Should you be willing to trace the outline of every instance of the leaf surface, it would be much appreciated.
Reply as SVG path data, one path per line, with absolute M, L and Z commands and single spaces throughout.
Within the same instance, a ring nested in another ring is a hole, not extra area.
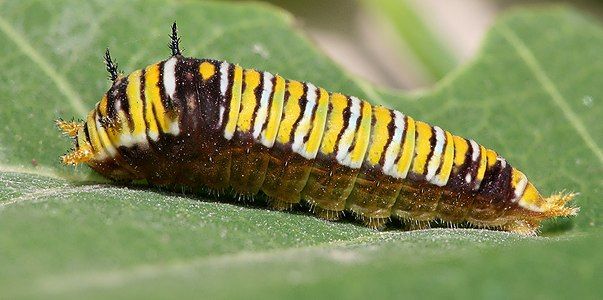
M 477 58 L 446 77 L 433 89 L 411 93 L 390 91 L 370 85 L 338 68 L 303 37 L 288 14 L 263 4 L 138 1 L 128 3 L 69 1 L 0 1 L 0 246 L 0 294 L 6 297 L 107 298 L 112 296 L 161 297 L 207 296 L 232 297 L 400 297 L 536 297 L 543 298 L 592 297 L 603 292 L 599 281 L 603 276 L 602 234 L 603 138 L 603 90 L 600 83 L 603 76 L 603 32 L 599 23 L 567 7 L 536 8 L 512 12 L 501 18 L 491 29 Z M 494 148 L 522 171 L 546 194 L 564 190 L 581 192 L 576 204 L 583 208 L 576 219 L 546 222 L 543 237 L 525 238 L 503 232 L 444 229 L 376 232 L 354 224 L 326 222 L 302 213 L 273 212 L 262 208 L 220 202 L 195 196 L 113 185 L 83 167 L 74 169 L 60 165 L 58 157 L 72 146 L 54 127 L 53 119 L 84 116 L 108 87 L 100 57 L 107 45 L 126 73 L 167 57 L 167 32 L 172 21 L 177 19 L 186 55 L 226 60 L 361 97 L 397 109 Z

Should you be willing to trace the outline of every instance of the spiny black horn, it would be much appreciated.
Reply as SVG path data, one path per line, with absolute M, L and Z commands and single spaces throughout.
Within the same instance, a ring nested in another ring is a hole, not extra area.
M 170 42 L 169 46 L 172 52 L 172 56 L 181 55 L 180 46 L 179 48 L 180 39 L 178 36 L 178 31 L 176 22 L 174 22 L 172 26 L 172 32 L 170 36 L 171 41 Z
M 104 57 L 104 61 L 106 66 L 106 70 L 110 73 L 109 78 L 111 81 L 115 81 L 118 77 L 119 72 L 117 63 L 114 63 L 112 59 L 111 58 L 109 48 L 107 48 Z

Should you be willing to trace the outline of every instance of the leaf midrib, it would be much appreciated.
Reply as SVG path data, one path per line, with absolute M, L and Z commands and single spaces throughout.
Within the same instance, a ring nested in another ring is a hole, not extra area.
M 50 64 L 40 53 L 33 48 L 30 42 L 26 39 L 24 34 L 17 32 L 0 14 L 0 29 L 8 38 L 14 42 L 17 47 L 17 49 L 34 62 L 46 76 L 48 76 L 62 94 L 66 97 L 70 104 L 81 117 L 85 116 L 88 111 L 85 106 L 79 95 L 64 76 L 57 72 L 55 67 Z
M 527 45 L 505 24 L 500 24 L 498 29 L 509 44 L 516 52 L 518 56 L 526 65 L 536 80 L 548 95 L 552 102 L 562 113 L 569 123 L 597 158 L 602 166 L 603 164 L 603 151 L 590 134 L 583 123 L 577 115 L 571 108 L 566 98 L 561 93 L 554 82 L 552 81 Z

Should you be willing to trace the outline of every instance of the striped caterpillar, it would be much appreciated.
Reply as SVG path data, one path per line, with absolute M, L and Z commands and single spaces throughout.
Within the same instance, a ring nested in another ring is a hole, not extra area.
M 543 198 L 527 177 L 494 151 L 476 143 L 382 106 L 374 106 L 355 97 L 329 92 L 314 85 L 216 60 L 188 58 L 181 55 L 175 22 L 171 37 L 172 57 L 125 76 L 120 75 L 107 50 L 105 60 L 113 84 L 83 122 L 57 121 L 58 127 L 75 140 L 75 149 L 61 158 L 64 164 L 86 164 L 99 173 L 113 180 L 126 181 L 143 179 L 154 185 L 178 185 L 193 188 L 201 187 L 217 192 L 232 191 L 238 195 L 267 194 L 271 208 L 286 210 L 304 199 L 319 217 L 335 221 L 347 210 L 368 226 L 381 229 L 391 217 L 396 217 L 417 228 L 426 228 L 432 220 L 503 230 L 529 235 L 535 234 L 542 220 L 554 217 L 575 215 L 579 209 L 565 206 L 574 194 L 559 195 Z

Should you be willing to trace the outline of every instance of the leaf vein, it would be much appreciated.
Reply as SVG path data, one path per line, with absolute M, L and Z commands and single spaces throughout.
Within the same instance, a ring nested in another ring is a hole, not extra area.
M 35 168 L 26 168 L 21 166 L 5 165 L 0 165 L 0 172 L 5 173 L 16 173 L 36 175 L 58 179 L 65 179 L 57 174 L 55 170 L 47 167 L 43 167 L 39 166 Z
M 94 191 L 98 191 L 102 189 L 107 189 L 107 187 L 103 185 L 87 185 L 85 186 L 75 186 L 77 187 L 64 186 L 57 188 L 50 188 L 40 189 L 30 193 L 17 197 L 5 202 L 0 203 L 0 211 L 9 206 L 18 204 L 22 203 L 26 201 L 38 200 L 34 202 L 43 202 L 48 200 L 47 197 L 59 195 L 67 195 L 79 193 L 84 192 Z M 44 199 L 38 199 L 44 197 Z
M 555 84 L 546 73 L 532 52 L 522 40 L 506 25 L 500 25 L 500 31 L 509 44 L 513 47 L 520 57 L 526 64 L 528 68 L 550 97 L 555 105 L 560 109 L 562 113 L 586 144 L 599 160 L 603 166 L 603 151 L 590 134 L 576 113 L 572 110 L 567 101 L 558 89 Z
M 24 37 L 23 34 L 18 32 L 0 15 L 0 30 L 11 40 L 15 43 L 17 47 L 24 55 L 28 57 L 52 80 L 59 90 L 67 99 L 78 114 L 85 117 L 87 110 L 78 95 L 66 79 L 55 70 L 56 68 L 47 61 L 33 47 Z
M 255 252 L 243 251 L 227 254 L 205 257 L 198 257 L 186 260 L 178 260 L 171 262 L 164 262 L 136 265 L 126 269 L 90 272 L 85 274 L 67 275 L 44 278 L 40 281 L 41 288 L 48 292 L 60 293 L 66 290 L 84 290 L 99 287 L 114 287 L 121 286 L 133 281 L 149 279 L 168 274 L 178 274 L 191 272 L 202 267 L 213 266 L 221 267 L 237 263 L 242 264 L 256 262 L 266 262 L 278 259 L 292 259 L 299 258 L 302 253 L 307 252 L 368 244 L 377 242 L 395 234 L 385 232 L 359 236 L 348 239 L 325 242 L 307 246 L 298 247 L 294 246 Z

